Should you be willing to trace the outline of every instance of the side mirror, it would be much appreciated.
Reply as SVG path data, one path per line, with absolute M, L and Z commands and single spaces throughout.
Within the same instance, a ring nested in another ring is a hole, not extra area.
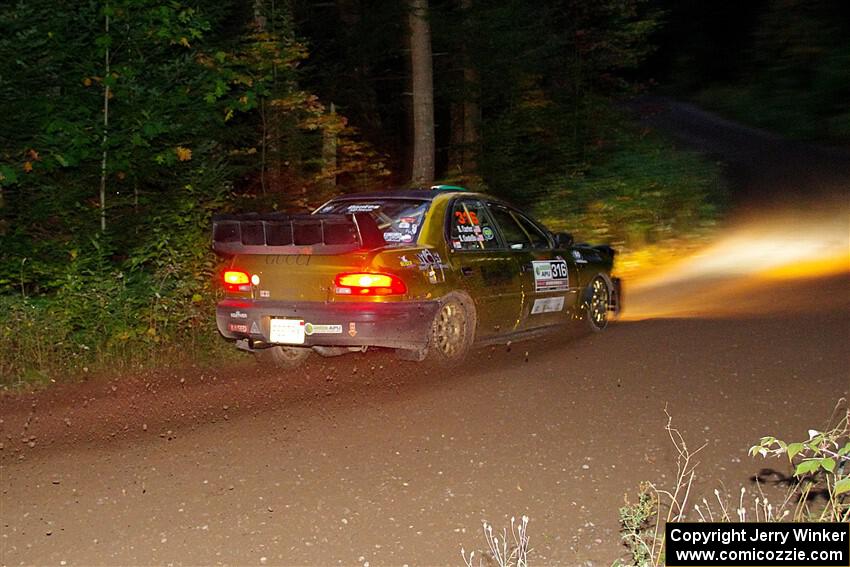
M 564 232 L 554 233 L 555 248 L 560 248 L 564 248 L 563 249 L 571 247 L 574 242 L 573 234 Z

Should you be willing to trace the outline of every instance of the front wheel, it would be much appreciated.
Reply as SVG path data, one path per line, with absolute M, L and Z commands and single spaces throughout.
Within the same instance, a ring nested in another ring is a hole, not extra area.
M 269 364 L 281 368 L 294 368 L 301 365 L 311 353 L 311 349 L 305 347 L 273 346 L 262 349 L 258 349 L 255 353 L 257 361 L 262 364 Z
M 594 332 L 602 332 L 608 325 L 609 321 L 608 317 L 610 301 L 610 291 L 607 281 L 601 276 L 596 276 L 592 281 L 588 287 L 586 293 L 584 318 L 590 330 Z

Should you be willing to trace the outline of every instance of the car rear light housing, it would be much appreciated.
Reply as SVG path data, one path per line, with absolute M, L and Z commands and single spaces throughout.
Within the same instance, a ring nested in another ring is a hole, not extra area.
M 373 273 L 341 273 L 335 277 L 335 291 L 336 295 L 370 296 L 403 295 L 408 291 L 404 282 L 397 276 L 391 274 Z
M 249 292 L 251 289 L 251 279 L 248 273 L 238 270 L 228 270 L 223 273 L 223 282 L 226 290 L 232 292 Z

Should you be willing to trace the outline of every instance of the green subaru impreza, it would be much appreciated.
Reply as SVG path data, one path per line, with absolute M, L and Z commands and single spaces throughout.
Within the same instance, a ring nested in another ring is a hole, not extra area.
M 334 198 L 309 215 L 251 214 L 216 216 L 213 225 L 213 246 L 217 253 L 231 257 L 221 279 L 227 296 L 217 306 L 217 326 L 222 335 L 244 350 L 254 351 L 285 367 L 297 364 L 312 352 L 328 356 L 375 347 L 393 348 L 402 359 L 448 364 L 462 359 L 474 345 L 530 337 L 582 318 L 593 332 L 605 330 L 611 313 L 620 311 L 620 281 L 611 275 L 615 252 L 610 247 L 574 244 L 569 234 L 552 234 L 528 215 L 497 198 L 452 187 L 438 186 L 431 189 L 354 194 Z

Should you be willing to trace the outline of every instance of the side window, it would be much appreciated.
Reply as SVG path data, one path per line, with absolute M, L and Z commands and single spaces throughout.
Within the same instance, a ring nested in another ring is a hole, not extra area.
M 531 239 L 532 247 L 536 249 L 547 248 L 551 247 L 550 239 L 541 228 L 527 217 L 519 212 L 513 211 L 514 216 L 525 230 Z
M 495 204 L 491 204 L 489 208 L 495 219 L 506 241 L 508 247 L 515 250 L 529 249 L 532 245 L 526 232 L 517 222 L 508 209 L 501 205 Z
M 454 203 L 450 212 L 449 225 L 449 234 L 450 246 L 457 250 L 487 250 L 500 248 L 495 228 L 490 216 L 481 201 L 466 199 L 459 199 Z

